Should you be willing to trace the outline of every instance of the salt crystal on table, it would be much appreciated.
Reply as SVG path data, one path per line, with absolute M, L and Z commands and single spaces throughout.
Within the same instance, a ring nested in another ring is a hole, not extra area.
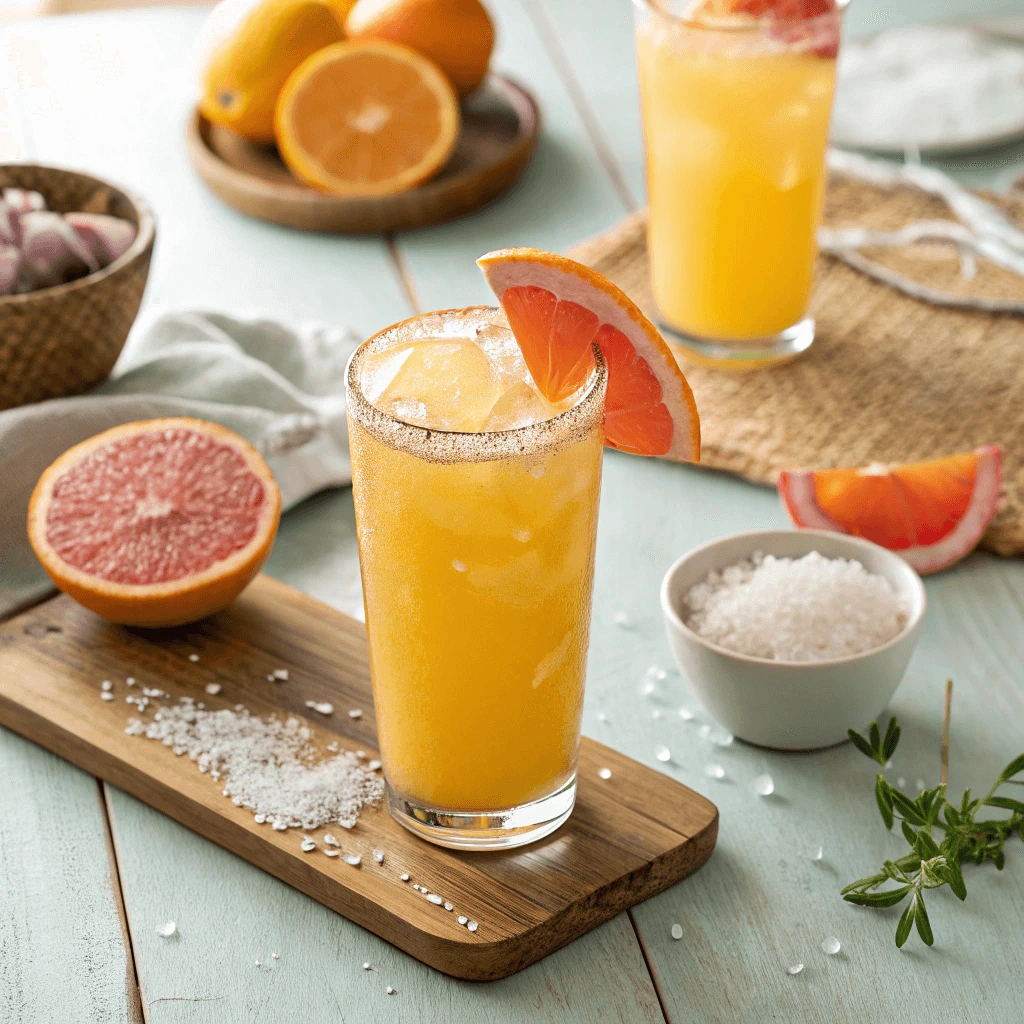
M 671 760 L 671 751 L 665 746 L 660 746 L 655 749 L 655 758 L 661 762 L 667 762 Z
M 821 947 L 824 953 L 828 955 L 835 955 L 839 953 L 841 948 L 840 940 L 835 937 L 826 938 L 821 944 Z
M 220 693 L 222 688 L 221 684 L 213 682 L 206 684 L 204 688 L 206 693 L 210 695 L 216 695 Z
M 812 861 L 821 861 L 823 858 L 823 846 L 818 846 L 811 856 Z
M 695 715 L 688 709 L 684 707 L 680 707 L 678 710 L 678 716 L 684 721 L 692 721 Z
M 796 975 L 800 973 L 804 970 L 804 966 L 802 963 L 798 963 L 786 969 L 790 975 Z
M 721 765 L 715 764 L 707 764 L 704 769 L 704 773 L 707 777 L 720 780 L 725 777 L 725 769 Z
M 671 927 L 671 935 L 673 939 L 678 940 L 682 939 L 683 933 L 682 926 L 678 923 L 674 923 Z
M 606 780 L 611 778 L 612 774 L 611 770 L 607 768 L 601 768 L 598 772 L 599 778 Z
M 190 662 L 195 663 L 199 661 L 199 655 L 194 653 L 188 656 Z
M 168 921 L 157 929 L 157 934 L 161 937 L 168 938 L 174 935 L 177 930 L 175 921 Z
M 688 627 L 705 639 L 730 651 L 770 660 L 817 661 L 855 655 L 879 647 L 897 635 L 907 623 L 908 605 L 884 577 L 869 573 L 858 560 L 829 559 L 814 551 L 798 559 L 773 557 L 756 551 L 750 559 L 711 573 L 687 592 L 683 611 Z
M 631 619 L 625 611 L 618 611 L 613 614 L 612 619 L 613 623 L 620 628 L 627 629 L 631 626 Z
M 753 787 L 758 796 L 770 796 L 774 791 L 774 782 L 771 775 L 767 774 L 763 774 L 756 777 L 753 782 Z

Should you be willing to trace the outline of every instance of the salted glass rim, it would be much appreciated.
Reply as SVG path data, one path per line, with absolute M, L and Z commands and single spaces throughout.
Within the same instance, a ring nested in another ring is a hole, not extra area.
M 362 356 L 411 340 L 408 336 L 409 326 L 434 317 L 466 322 L 468 339 L 470 326 L 485 314 L 496 316 L 499 307 L 480 305 L 458 309 L 440 310 L 419 314 L 392 325 L 364 340 L 350 356 L 346 370 L 346 391 L 348 412 L 358 425 L 387 447 L 414 455 L 428 461 L 445 463 L 480 462 L 542 455 L 584 439 L 603 418 L 608 374 L 606 362 L 599 348 L 594 344 L 595 365 L 573 406 L 549 419 L 509 430 L 468 432 L 452 431 L 409 423 L 374 406 L 363 394 L 360 378 Z
M 677 13 L 667 9 L 657 0 L 632 0 L 634 7 L 686 27 L 706 31 L 719 32 L 759 34 L 770 28 L 801 25 L 815 26 L 844 13 L 851 0 L 836 0 L 836 5 L 834 9 L 807 19 L 763 17 L 754 19 L 702 18 L 693 13 L 685 12 Z

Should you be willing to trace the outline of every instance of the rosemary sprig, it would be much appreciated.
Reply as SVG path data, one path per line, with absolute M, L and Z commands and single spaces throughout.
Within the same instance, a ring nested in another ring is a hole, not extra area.
M 853 882 L 841 891 L 846 901 L 863 906 L 879 908 L 893 907 L 910 897 L 897 926 L 895 941 L 902 948 L 915 924 L 920 938 L 930 947 L 934 940 L 925 905 L 924 891 L 948 885 L 961 901 L 967 896 L 961 865 L 964 861 L 980 864 L 990 861 L 1001 871 L 1005 863 L 1004 844 L 1016 831 L 1024 840 L 1024 802 L 995 794 L 1002 784 L 1019 782 L 1013 777 L 1024 772 L 1024 752 L 1008 764 L 984 798 L 972 800 L 970 788 L 955 805 L 947 800 L 945 770 L 948 759 L 948 713 L 951 684 L 947 684 L 946 720 L 943 745 L 943 780 L 937 788 L 924 790 L 914 801 L 888 783 L 880 772 L 876 775 L 875 798 L 882 818 L 889 830 L 897 819 L 912 851 L 897 860 L 885 860 L 879 873 Z M 866 755 L 885 767 L 896 751 L 901 729 L 893 716 L 883 738 L 877 722 L 873 722 L 866 737 L 849 729 L 849 739 Z M 1010 810 L 1009 818 L 977 820 L 976 815 L 983 806 Z M 945 833 L 939 843 L 932 837 L 935 830 Z M 890 879 L 897 884 L 894 888 L 880 889 Z

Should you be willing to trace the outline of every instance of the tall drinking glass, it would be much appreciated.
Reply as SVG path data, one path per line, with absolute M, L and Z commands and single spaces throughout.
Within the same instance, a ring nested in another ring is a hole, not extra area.
M 469 849 L 505 848 L 530 842 L 556 829 L 569 815 L 574 805 L 601 474 L 606 371 L 602 361 L 564 411 L 545 405 L 533 388 L 513 337 L 487 306 L 422 315 L 389 328 L 361 345 L 349 364 L 347 386 L 353 487 L 371 671 L 382 761 L 392 814 L 411 831 L 439 845 Z
M 826 148 L 844 3 L 813 18 L 789 22 L 769 13 L 759 18 L 743 15 L 712 16 L 706 12 L 717 5 L 670 0 L 635 0 L 636 38 L 645 143 L 649 208 L 648 246 L 653 295 L 667 339 L 696 360 L 744 369 L 793 357 L 812 345 L 815 323 L 807 316 L 823 201 Z

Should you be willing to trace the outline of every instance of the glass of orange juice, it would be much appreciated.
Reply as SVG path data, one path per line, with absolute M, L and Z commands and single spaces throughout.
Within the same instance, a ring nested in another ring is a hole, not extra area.
M 533 841 L 557 828 L 570 815 L 574 802 L 589 627 L 603 439 L 602 422 L 607 375 L 602 359 L 579 391 L 559 405 L 549 404 L 536 390 L 514 338 L 490 306 L 421 315 L 390 327 L 362 344 L 349 363 L 347 387 L 353 486 L 371 670 L 380 747 L 392 814 L 410 830 L 439 845 L 467 849 L 506 848 Z
M 750 368 L 793 357 L 809 348 L 814 338 L 814 322 L 807 314 L 817 251 L 816 236 L 823 204 L 826 148 L 844 0 L 635 0 L 636 38 L 646 156 L 649 209 L 648 242 L 652 292 L 666 338 L 696 360 L 729 367 Z

